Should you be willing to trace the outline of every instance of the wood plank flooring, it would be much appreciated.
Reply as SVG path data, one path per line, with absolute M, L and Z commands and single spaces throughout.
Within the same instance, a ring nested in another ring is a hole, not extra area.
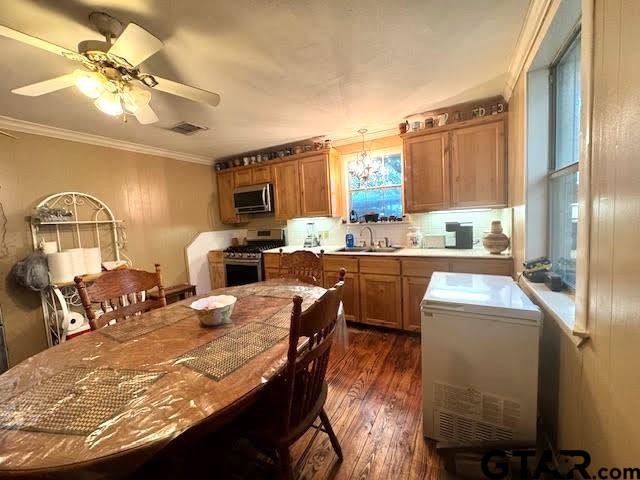
M 420 338 L 412 335 L 368 329 L 350 328 L 350 346 L 344 355 L 334 350 L 327 374 L 329 389 L 326 410 L 343 449 L 344 461 L 339 463 L 326 435 L 320 434 L 305 458 L 299 478 L 307 480 L 344 479 L 439 479 L 443 473 L 443 467 L 436 453 L 434 443 L 426 441 L 422 435 L 422 416 Z M 292 456 L 297 462 L 311 436 L 310 431 L 292 447 Z
M 411 334 L 362 328 L 349 328 L 349 347 L 344 354 L 333 349 L 326 377 L 329 387 L 325 409 L 341 445 L 344 458 L 343 462 L 338 462 L 327 435 L 320 432 L 306 456 L 301 456 L 312 437 L 313 429 L 306 433 L 290 450 L 294 461 L 303 460 L 298 476 L 298 480 L 434 480 L 447 477 L 433 442 L 425 441 L 422 432 L 422 416 L 420 338 Z M 138 480 L 158 480 L 222 478 L 236 480 L 266 480 L 274 477 L 252 460 L 253 451 L 240 442 L 236 442 L 237 429 L 231 424 L 231 435 L 220 432 L 206 441 L 170 455 L 162 455 L 131 478 Z

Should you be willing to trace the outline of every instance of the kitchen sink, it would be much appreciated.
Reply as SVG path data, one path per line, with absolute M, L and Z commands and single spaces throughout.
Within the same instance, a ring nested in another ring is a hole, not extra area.
M 374 252 L 385 253 L 394 252 L 399 250 L 403 247 L 395 247 L 389 246 L 391 247 L 377 247 L 371 248 L 367 251 Z
M 362 247 L 358 246 L 356 247 L 344 247 L 336 251 L 341 252 L 353 252 L 355 253 L 360 252 L 383 253 L 388 253 L 398 251 L 403 247 Z
M 355 246 L 353 247 L 344 247 L 340 249 L 337 250 L 337 252 L 368 252 L 372 251 L 372 247 L 365 247 Z

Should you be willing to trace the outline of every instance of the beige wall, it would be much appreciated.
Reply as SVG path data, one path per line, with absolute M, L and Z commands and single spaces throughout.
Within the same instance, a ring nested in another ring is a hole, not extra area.
M 79 191 L 93 194 L 109 205 L 116 216 L 126 222 L 126 231 L 129 241 L 126 252 L 138 268 L 151 269 L 156 261 L 162 264 L 167 285 L 187 281 L 184 248 L 197 232 L 220 228 L 215 197 L 215 179 L 212 167 L 175 160 L 16 132 L 16 141 L 0 135 L 0 196 L 7 218 L 9 258 L 0 258 L 0 300 L 5 318 L 10 364 L 15 364 L 45 348 L 46 344 L 38 294 L 23 290 L 9 284 L 5 278 L 14 262 L 32 252 L 31 233 L 25 218 L 39 200 L 50 194 L 63 191 Z
M 591 337 L 581 348 L 549 318 L 545 324 L 542 352 L 543 383 L 541 389 L 543 422 L 558 448 L 572 449 L 579 448 L 589 451 L 596 466 L 637 466 L 640 455 L 640 415 L 637 410 L 640 388 L 637 354 L 640 343 L 640 255 L 638 251 L 638 226 L 640 222 L 640 135 L 637 130 L 640 123 L 640 28 L 640 3 L 636 0 L 596 0 L 594 21 L 594 84 L 592 149 L 591 242 L 590 253 L 588 330 Z M 510 146 L 520 142 L 518 133 L 510 129 Z M 510 103 L 511 126 L 515 125 L 513 103 Z

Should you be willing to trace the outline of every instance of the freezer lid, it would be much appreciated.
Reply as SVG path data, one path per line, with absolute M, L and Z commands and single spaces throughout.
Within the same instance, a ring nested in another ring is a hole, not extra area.
M 421 303 L 422 310 L 428 310 L 455 311 L 467 313 L 526 320 L 540 321 L 542 317 L 540 309 L 528 298 L 511 277 L 504 276 L 442 272 L 434 272 L 432 276 L 427 290 Z

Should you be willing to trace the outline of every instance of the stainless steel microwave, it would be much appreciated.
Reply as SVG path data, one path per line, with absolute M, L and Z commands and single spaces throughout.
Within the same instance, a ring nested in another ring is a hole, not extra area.
M 234 189 L 233 198 L 234 206 L 236 214 L 264 213 L 273 211 L 273 185 L 270 183 L 256 185 L 238 188 Z

